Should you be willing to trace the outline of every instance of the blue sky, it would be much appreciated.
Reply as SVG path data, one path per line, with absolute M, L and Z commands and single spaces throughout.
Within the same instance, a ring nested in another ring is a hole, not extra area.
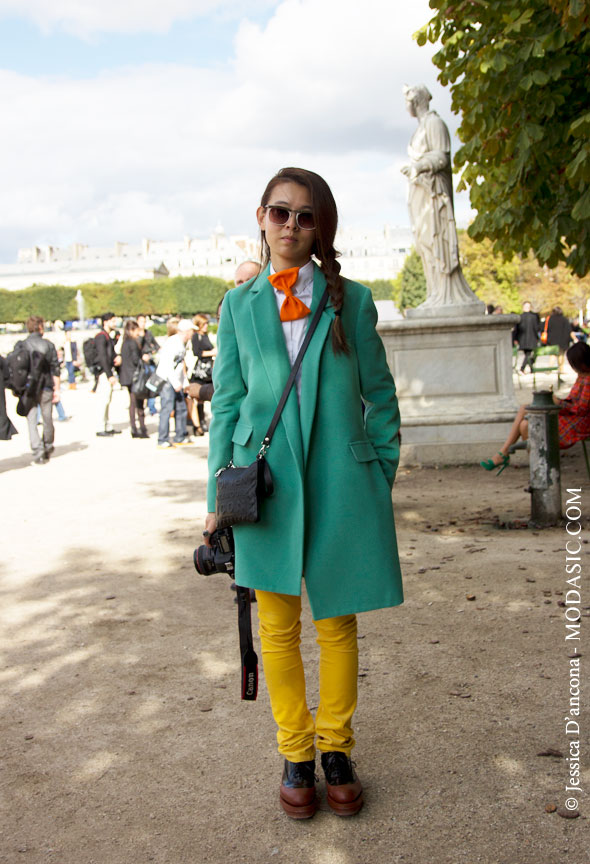
M 45 33 L 31 20 L 11 16 L 3 20 L 0 27 L 0 55 L 2 67 L 26 75 L 61 75 L 89 78 L 111 68 L 140 65 L 155 62 L 215 66 L 231 55 L 237 23 L 235 19 L 220 15 L 207 17 L 200 16 L 190 21 L 175 21 L 166 32 L 105 33 L 99 32 L 82 37 L 66 31 L 60 25 Z M 270 11 L 249 17 L 257 24 L 264 25 L 271 15 Z
M 405 113 L 402 84 L 425 82 L 434 96 L 432 105 L 455 131 L 457 120 L 450 112 L 450 94 L 438 85 L 429 47 L 420 50 L 410 37 L 431 15 L 427 0 L 364 0 L 176 0 L 51 0 L 0 0 L 0 108 L 6 123 L 0 141 L 0 178 L 4 202 L 0 214 L 0 262 L 13 263 L 19 247 L 46 244 L 63 247 L 75 241 L 106 246 L 120 240 L 137 243 L 143 236 L 161 240 L 208 235 L 220 220 L 228 233 L 256 234 L 254 211 L 268 178 L 284 164 L 302 165 L 324 175 L 334 190 L 343 226 L 408 225 L 405 178 L 399 172 L 416 122 Z M 470 214 L 465 193 L 456 201 L 458 224 L 465 224 Z

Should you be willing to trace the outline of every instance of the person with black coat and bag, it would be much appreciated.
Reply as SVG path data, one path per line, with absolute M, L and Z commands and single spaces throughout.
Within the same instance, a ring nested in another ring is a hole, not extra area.
M 31 375 L 35 377 L 35 385 L 20 397 L 17 409 L 17 414 L 27 417 L 30 442 L 34 466 L 47 463 L 54 448 L 54 428 L 52 414 L 53 404 L 60 401 L 60 368 L 55 345 L 49 340 L 43 338 L 44 328 L 44 319 L 39 316 L 30 316 L 26 323 L 29 336 L 21 343 L 30 353 L 30 363 Z M 42 427 L 43 431 L 40 438 L 37 421 L 39 406 L 41 410 Z M 35 369 L 39 373 L 35 376 Z
M 5 390 L 7 385 L 8 373 L 6 366 L 5 358 L 0 356 L 0 440 L 10 440 L 13 435 L 18 434 L 18 431 L 8 416 L 6 411 Z
M 561 307 L 555 306 L 552 311 L 547 326 L 547 346 L 559 346 L 559 356 L 558 361 L 559 373 L 563 372 L 565 353 L 569 346 L 575 339 L 572 329 L 571 322 L 565 316 Z
M 115 430 L 111 424 L 109 414 L 113 388 L 116 381 L 114 373 L 114 366 L 120 364 L 120 358 L 116 357 L 113 338 L 113 334 L 116 330 L 113 313 L 106 313 L 101 317 L 102 329 L 94 338 L 97 359 L 96 370 L 96 385 L 95 390 L 98 419 L 96 436 L 101 437 L 111 437 L 120 432 L 120 430 Z
M 539 341 L 539 336 L 541 328 L 539 317 L 537 313 L 531 311 L 531 305 L 528 301 L 523 304 L 523 311 L 515 328 L 514 335 L 514 339 L 520 349 L 524 352 L 524 356 L 520 370 L 524 374 L 527 364 L 532 372 L 533 370 L 533 355 Z
M 131 319 L 125 323 L 121 351 L 121 362 L 119 370 L 120 382 L 129 392 L 129 415 L 132 438 L 150 438 L 145 425 L 145 397 L 135 391 L 138 377 L 137 373 L 143 371 L 139 369 L 150 360 L 148 353 L 142 355 L 139 338 L 140 330 L 137 320 Z M 139 428 L 136 424 L 139 420 Z
M 189 380 L 190 384 L 212 385 L 212 368 L 216 350 L 208 335 L 208 319 L 206 315 L 199 313 L 193 317 L 193 322 L 197 328 L 191 339 L 192 351 L 196 361 Z M 200 401 L 192 398 L 189 391 L 187 406 L 197 435 L 202 435 L 208 431 L 208 426 L 205 419 L 204 400 L 199 391 Z

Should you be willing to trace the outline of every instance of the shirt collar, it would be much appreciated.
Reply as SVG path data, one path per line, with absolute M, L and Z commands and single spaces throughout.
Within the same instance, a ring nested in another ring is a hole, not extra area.
M 296 295 L 300 294 L 313 286 L 314 266 L 314 262 L 310 259 L 306 264 L 299 269 L 297 281 L 293 287 L 293 293 Z M 271 275 L 277 272 L 273 266 L 271 260 L 270 265 L 270 273 Z M 280 292 L 273 288 L 275 294 L 279 294 Z

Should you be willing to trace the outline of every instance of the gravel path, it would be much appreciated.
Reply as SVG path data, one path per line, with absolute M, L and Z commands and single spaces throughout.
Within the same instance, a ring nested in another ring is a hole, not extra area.
M 135 864 L 152 861 L 162 864 L 292 864 L 548 864 L 589 862 L 590 716 L 586 708 L 580 719 L 583 774 L 579 819 L 546 812 L 546 805 L 564 806 L 570 736 L 565 735 L 570 654 L 588 638 L 590 593 L 583 594 L 582 643 L 564 641 L 565 528 L 540 531 L 525 527 L 529 512 L 527 467 L 510 466 L 498 479 L 476 467 L 400 470 L 394 492 L 407 600 L 403 607 L 360 616 L 361 665 L 355 760 L 366 790 L 364 811 L 352 820 L 337 819 L 324 804 L 313 821 L 296 823 L 286 818 L 277 805 L 281 767 L 263 679 L 257 703 L 240 703 L 236 611 L 226 576 L 199 578 L 191 564 L 204 519 L 207 439 L 183 450 L 157 451 L 155 440 L 131 440 L 126 419 L 126 393 L 115 393 L 114 420 L 124 432 L 113 439 L 96 439 L 89 390 L 64 391 L 70 422 L 56 425 L 56 451 L 48 466 L 31 467 L 25 423 L 19 418 L 20 435 L 0 445 L 0 479 L 3 499 L 0 628 L 0 757 L 0 861 L 9 864 Z M 590 504 L 581 446 L 562 459 L 564 502 L 567 488 L 583 486 L 583 537 L 588 535 Z M 310 669 L 317 651 L 306 611 L 303 648 Z M 309 680 L 310 704 L 317 705 L 317 682 Z M 583 568 L 588 571 L 588 545 L 583 545 Z M 584 675 L 583 704 L 590 692 Z M 550 749 L 563 755 L 539 756 Z

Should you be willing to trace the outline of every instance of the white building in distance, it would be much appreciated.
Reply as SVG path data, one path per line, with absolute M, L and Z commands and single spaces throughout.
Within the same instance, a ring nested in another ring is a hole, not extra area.
M 20 249 L 14 265 L 0 265 L 0 289 L 19 290 L 35 284 L 75 286 L 86 283 L 105 283 L 179 276 L 208 275 L 231 281 L 237 266 L 245 259 L 258 259 L 258 240 L 244 235 L 227 235 L 220 224 L 209 238 L 184 237 L 183 241 L 157 241 L 146 239 L 136 245 L 118 241 L 109 247 L 92 247 L 77 242 L 64 249 L 46 245 Z M 342 275 L 360 282 L 394 278 L 401 269 L 413 242 L 411 229 L 386 226 L 381 230 L 343 229 L 337 233 L 336 246 L 341 254 Z

